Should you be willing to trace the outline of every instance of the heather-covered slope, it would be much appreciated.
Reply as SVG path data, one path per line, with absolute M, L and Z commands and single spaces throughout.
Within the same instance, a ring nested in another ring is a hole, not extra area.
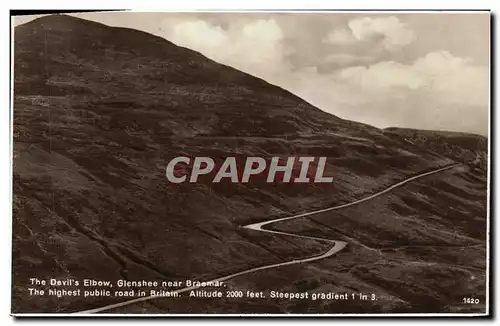
M 112 299 L 33 297 L 25 295 L 29 277 L 119 279 L 204 279 L 255 266 L 318 253 L 325 245 L 317 242 L 255 233 L 237 228 L 242 224 L 343 203 L 381 189 L 406 177 L 454 162 L 453 158 L 438 151 L 408 142 L 396 135 L 363 124 L 344 120 L 319 110 L 291 93 L 252 76 L 212 61 L 198 53 L 175 45 L 161 38 L 135 30 L 112 27 L 60 14 L 41 18 L 15 28 L 14 48 L 13 312 L 67 312 L 83 310 L 116 301 Z M 332 184 L 226 183 L 170 184 L 165 177 L 165 168 L 170 159 L 179 156 L 210 156 L 221 160 L 228 156 L 324 156 L 328 157 L 327 173 L 336 179 Z M 258 305 L 262 311 L 287 311 L 277 302 L 243 302 L 220 304 L 228 312 L 252 311 Z M 341 232 L 349 233 L 358 228 L 354 218 Z M 281 271 L 300 279 L 304 272 L 297 265 L 292 273 Z M 485 181 L 485 175 L 470 175 L 481 186 Z M 484 229 L 485 203 L 477 207 L 482 218 Z M 177 305 L 173 311 L 183 312 L 183 305 Z M 263 289 L 269 281 L 267 277 L 260 283 Z M 381 311 L 391 311 L 390 307 L 379 307 Z M 331 275 L 321 281 L 332 282 Z M 145 311 L 154 312 L 150 305 Z

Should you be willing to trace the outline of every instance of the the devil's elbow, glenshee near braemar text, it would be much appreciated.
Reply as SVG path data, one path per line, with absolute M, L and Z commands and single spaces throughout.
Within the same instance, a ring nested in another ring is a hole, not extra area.
M 428 316 L 479 317 L 490 316 L 490 186 L 490 11 L 384 12 L 380 11 L 124 12 L 12 15 L 12 263 L 11 313 L 16 316 L 209 316 Z

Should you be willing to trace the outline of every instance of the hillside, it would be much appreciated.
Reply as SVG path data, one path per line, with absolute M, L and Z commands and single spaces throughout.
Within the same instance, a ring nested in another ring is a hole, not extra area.
M 318 254 L 325 249 L 325 243 L 242 230 L 239 225 L 345 203 L 383 189 L 405 178 L 456 162 L 456 157 L 441 151 L 442 137 L 437 137 L 431 146 L 407 141 L 401 134 L 342 119 L 322 111 L 287 91 L 245 73 L 217 63 L 194 51 L 174 45 L 166 40 L 140 31 L 109 26 L 64 15 L 41 17 L 14 29 L 13 292 L 12 312 L 74 312 L 124 300 L 108 298 L 40 298 L 26 295 L 26 284 L 30 277 L 118 279 L 207 279 L 252 267 Z M 414 201 L 423 199 L 410 190 L 404 206 L 397 200 L 390 211 L 380 209 L 380 228 L 364 224 L 372 208 L 361 209 L 342 220 L 335 230 L 328 226 L 316 231 L 350 239 L 348 249 L 322 263 L 271 270 L 231 281 L 235 289 L 256 288 L 265 289 L 271 285 L 320 287 L 326 284 L 341 284 L 335 270 L 349 268 L 353 260 L 365 260 L 358 241 L 390 237 L 379 245 L 409 244 L 483 245 L 478 250 L 447 252 L 446 259 L 462 264 L 473 263 L 474 280 L 448 262 L 453 278 L 459 278 L 466 288 L 484 292 L 486 208 L 486 164 L 475 169 L 465 161 L 460 170 L 448 173 L 420 190 L 452 197 L 453 205 L 432 202 L 432 208 Z M 179 156 L 210 156 L 221 160 L 226 157 L 323 156 L 328 158 L 326 171 L 336 179 L 332 184 L 224 183 L 170 184 L 165 177 L 165 168 L 170 159 Z M 332 311 L 332 307 L 313 303 L 292 307 L 278 301 L 158 301 L 127 307 L 123 311 L 156 312 L 285 312 Z M 374 277 L 363 277 L 351 272 L 349 279 L 351 289 L 375 291 L 390 298 L 366 310 L 388 312 L 423 308 Z M 465 142 L 455 142 L 460 151 L 473 152 L 486 157 L 486 148 Z M 394 224 L 391 216 L 421 216 L 409 225 Z M 450 238 L 439 230 L 455 228 L 460 240 Z M 428 255 L 443 253 L 421 252 L 410 259 L 426 261 Z M 417 300 L 424 301 L 436 294 L 424 292 Z M 359 311 L 360 306 L 341 306 L 344 311 Z M 427 209 L 435 210 L 434 214 L 418 215 Z M 456 218 L 453 209 L 463 214 Z M 388 269 L 394 262 L 379 267 Z M 443 222 L 436 219 L 444 213 Z
M 487 170 L 488 160 L 488 142 L 487 138 L 482 136 L 468 133 L 464 133 L 443 131 L 433 131 L 398 128 L 385 128 L 385 132 L 406 142 L 437 152 L 454 160 L 460 162 L 474 166 L 479 169 L 483 170 Z

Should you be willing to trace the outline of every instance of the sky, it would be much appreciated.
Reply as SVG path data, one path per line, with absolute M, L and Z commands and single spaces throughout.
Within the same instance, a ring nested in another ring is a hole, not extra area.
M 80 13 L 72 15 L 110 25 L 139 29 L 162 37 L 174 43 L 200 52 L 209 58 L 259 77 L 294 93 L 320 109 L 346 119 L 367 123 L 381 128 L 397 126 L 402 127 L 469 132 L 488 135 L 489 109 L 490 14 L 486 13 L 414 13 L 334 12 L 300 13 L 294 12 L 216 13 L 200 12 L 178 13 L 105 12 L 101 13 Z M 14 25 L 22 24 L 39 16 L 14 17 Z

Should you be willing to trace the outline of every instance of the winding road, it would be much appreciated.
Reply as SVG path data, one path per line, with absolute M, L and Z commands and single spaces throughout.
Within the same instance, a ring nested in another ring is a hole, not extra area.
M 311 216 L 317 214 L 341 209 L 359 204 L 370 200 L 380 196 L 398 187 L 400 187 L 414 180 L 451 169 L 459 165 L 459 163 L 449 165 L 411 177 L 390 186 L 378 192 L 358 200 L 348 203 L 300 214 L 266 221 L 242 226 L 242 228 L 263 232 L 301 238 L 330 242 L 333 246 L 324 253 L 306 258 L 257 267 L 249 269 L 236 273 L 214 279 L 206 282 L 221 282 L 229 280 L 239 276 L 248 274 L 263 270 L 296 264 L 310 262 L 330 257 L 344 248 L 347 244 L 347 242 L 329 239 L 301 235 L 265 229 L 264 226 L 284 221 Z M 145 301 L 162 298 L 161 296 L 147 296 L 133 299 L 88 310 L 77 312 L 75 314 L 89 314 L 96 313 Z M 200 288 L 203 286 L 192 286 L 176 290 L 171 292 L 178 293 L 182 293 Z

